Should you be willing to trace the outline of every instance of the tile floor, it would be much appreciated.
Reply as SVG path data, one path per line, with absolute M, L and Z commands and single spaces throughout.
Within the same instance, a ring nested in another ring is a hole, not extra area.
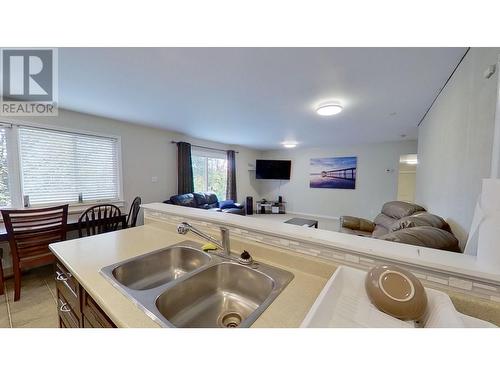
M 6 293 L 0 296 L 0 328 L 58 328 L 58 322 L 56 288 L 54 278 L 54 271 L 53 264 L 28 271 L 27 273 L 23 274 L 22 282 L 21 297 L 19 301 L 13 302 L 13 278 L 6 280 Z

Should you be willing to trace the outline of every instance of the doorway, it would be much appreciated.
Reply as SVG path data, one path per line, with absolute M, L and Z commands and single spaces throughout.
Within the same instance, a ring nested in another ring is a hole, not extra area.
M 413 203 L 415 202 L 416 178 L 416 170 L 418 162 L 417 154 L 407 154 L 405 155 L 401 155 L 400 158 L 398 176 L 398 181 L 397 200 L 402 201 Z

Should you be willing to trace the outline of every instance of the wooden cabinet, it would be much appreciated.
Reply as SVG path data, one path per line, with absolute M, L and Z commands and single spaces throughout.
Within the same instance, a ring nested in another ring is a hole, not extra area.
M 66 268 L 58 261 L 55 266 L 56 274 L 56 282 L 58 306 L 59 324 L 60 328 L 112 328 L 116 327 L 112 321 L 86 291 L 81 286 Z
M 83 328 L 111 328 L 115 327 L 114 323 L 111 320 L 102 310 L 99 306 L 90 296 L 86 291 L 83 291 L 82 302 L 82 310 L 84 318 L 83 323 Z

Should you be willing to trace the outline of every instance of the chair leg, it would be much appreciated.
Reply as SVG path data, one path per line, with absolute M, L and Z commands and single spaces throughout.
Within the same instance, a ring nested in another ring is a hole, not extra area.
M 0 295 L 3 295 L 5 290 L 4 287 L 4 276 L 2 263 L 2 259 L 0 257 Z
M 20 299 L 21 285 L 21 270 L 18 268 L 20 267 L 15 267 L 14 270 L 14 301 L 18 301 Z

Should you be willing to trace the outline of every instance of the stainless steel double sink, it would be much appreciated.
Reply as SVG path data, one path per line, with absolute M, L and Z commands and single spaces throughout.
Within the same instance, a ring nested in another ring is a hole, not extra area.
M 198 243 L 190 241 L 185 241 L 178 244 L 108 266 L 100 271 L 109 281 L 127 297 L 131 299 L 150 317 L 164 327 L 205 327 L 209 328 L 226 327 L 249 327 L 266 309 L 294 277 L 292 273 L 281 269 L 260 263 L 252 266 L 243 265 L 232 259 L 215 254 L 208 254 L 201 251 Z

